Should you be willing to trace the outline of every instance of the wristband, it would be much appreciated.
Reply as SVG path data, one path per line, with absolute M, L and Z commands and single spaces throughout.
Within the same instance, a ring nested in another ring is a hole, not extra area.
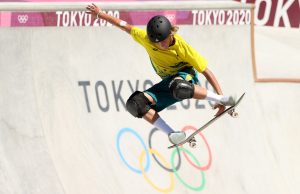
M 96 16 L 97 19 L 100 19 L 99 15 L 103 12 L 99 11 Z
M 127 22 L 122 20 L 121 20 L 119 24 L 121 27 L 125 27 L 127 24 Z

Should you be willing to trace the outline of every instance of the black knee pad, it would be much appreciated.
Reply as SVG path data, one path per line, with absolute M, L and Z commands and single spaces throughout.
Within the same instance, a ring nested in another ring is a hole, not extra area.
M 175 80 L 172 80 L 169 86 L 170 90 L 173 95 L 173 97 L 179 100 L 188 99 L 193 97 L 194 93 L 194 85 L 191 83 L 185 80 L 177 79 L 173 79 Z
M 151 107 L 150 108 L 151 103 L 147 97 L 145 96 L 143 92 L 137 91 L 130 96 L 126 103 L 126 108 L 129 113 L 130 113 L 135 117 L 141 118 L 149 111 Z

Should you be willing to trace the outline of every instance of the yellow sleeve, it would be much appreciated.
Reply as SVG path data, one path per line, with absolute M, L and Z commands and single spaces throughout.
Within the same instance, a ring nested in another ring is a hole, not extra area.
M 144 43 L 147 39 L 147 35 L 146 31 L 141 29 L 137 27 L 133 27 L 130 32 L 130 33 L 134 40 L 143 45 Z
M 208 63 L 206 59 L 201 55 L 200 55 L 198 51 L 197 51 L 190 45 L 184 40 L 179 36 L 177 36 L 180 41 L 179 42 L 179 49 L 181 50 L 180 52 L 183 56 L 185 62 L 188 62 L 190 66 L 192 66 L 200 73 L 202 73 L 206 68 Z
M 191 46 L 187 44 L 186 45 L 186 59 L 188 63 L 192 66 L 200 73 L 202 73 L 206 68 L 208 63 L 206 59 L 201 55 Z

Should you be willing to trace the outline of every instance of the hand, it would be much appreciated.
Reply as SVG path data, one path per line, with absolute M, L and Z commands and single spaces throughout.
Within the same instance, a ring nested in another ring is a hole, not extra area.
M 93 5 L 89 5 L 85 8 L 90 11 L 86 11 L 87 14 L 91 14 L 95 17 L 97 17 L 98 12 L 99 13 L 103 11 L 97 6 L 93 3 L 91 4 Z
M 220 104 L 215 104 L 213 107 L 213 109 L 220 109 L 218 111 L 215 115 L 216 117 L 220 115 L 225 109 L 225 106 Z

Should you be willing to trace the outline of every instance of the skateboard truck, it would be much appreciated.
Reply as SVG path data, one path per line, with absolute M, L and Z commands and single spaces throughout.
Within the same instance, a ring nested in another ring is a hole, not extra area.
M 239 117 L 238 116 L 238 112 L 235 111 L 235 109 L 232 109 L 232 110 L 227 113 L 232 117 L 235 118 Z
M 196 148 L 197 145 L 195 137 L 192 138 L 192 139 L 187 142 L 189 142 L 189 146 L 192 148 Z

